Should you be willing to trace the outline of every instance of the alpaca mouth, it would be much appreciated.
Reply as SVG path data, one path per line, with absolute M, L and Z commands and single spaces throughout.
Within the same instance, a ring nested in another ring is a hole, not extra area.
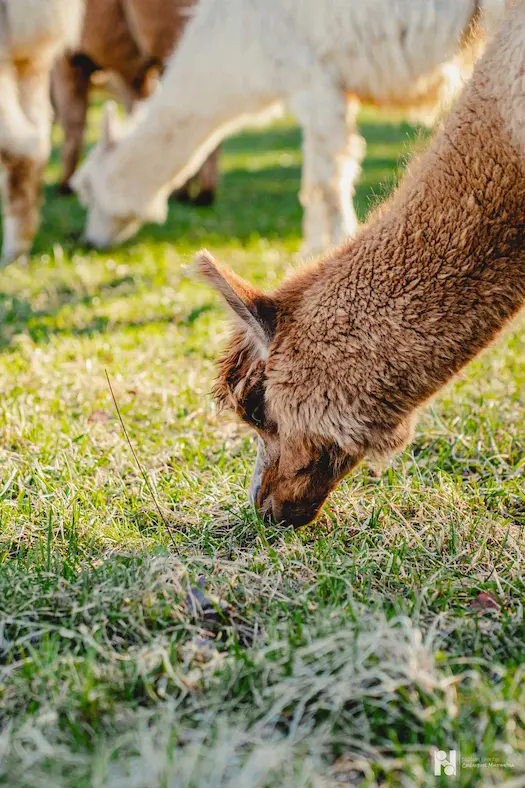
M 269 495 L 266 499 L 257 502 L 257 507 L 264 521 L 269 523 L 297 528 L 304 526 L 315 520 L 324 501 L 288 501 L 281 503 L 276 502 L 273 496 Z

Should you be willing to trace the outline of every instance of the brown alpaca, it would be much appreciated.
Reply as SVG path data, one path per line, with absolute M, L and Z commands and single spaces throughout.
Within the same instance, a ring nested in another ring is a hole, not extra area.
M 52 94 L 58 121 L 63 127 L 65 139 L 62 152 L 63 168 L 60 191 L 65 194 L 70 194 L 69 180 L 77 167 L 81 155 L 92 77 L 95 72 L 109 72 L 118 96 L 130 110 L 135 102 L 150 95 L 156 84 L 156 79 L 181 36 L 192 7 L 198 0 L 87 0 L 81 39 L 75 51 L 66 53 L 57 61 L 52 76 Z M 177 193 L 180 199 L 194 199 L 197 204 L 208 205 L 213 202 L 218 178 L 218 152 L 214 151 L 208 158 L 197 175 Z
M 199 271 L 226 298 L 239 323 L 222 361 L 215 393 L 220 404 L 231 408 L 259 434 L 259 449 L 251 496 L 265 517 L 299 526 L 311 521 L 342 477 L 364 458 L 382 459 L 403 448 L 410 439 L 417 409 L 495 338 L 507 321 L 523 306 L 525 294 L 525 0 L 515 5 L 429 150 L 414 164 L 392 200 L 371 219 L 356 238 L 296 273 L 271 295 L 264 295 L 215 262 L 206 252 L 200 254 Z

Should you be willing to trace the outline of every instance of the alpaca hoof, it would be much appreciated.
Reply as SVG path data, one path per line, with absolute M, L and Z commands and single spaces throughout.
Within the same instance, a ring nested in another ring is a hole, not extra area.
M 60 183 L 58 187 L 57 192 L 59 196 L 70 196 L 74 194 L 73 190 L 70 185 L 68 180 Z
M 191 199 L 189 191 L 186 187 L 181 187 L 183 188 L 177 189 L 170 194 L 169 199 L 170 202 L 190 203 Z
M 21 252 L 7 253 L 3 253 L 0 257 L 0 270 L 2 270 L 9 265 L 15 263 L 27 263 L 28 259 L 27 252 Z
M 11 263 L 20 261 L 25 258 L 27 259 L 31 246 L 31 241 L 25 239 L 21 239 L 17 234 L 12 233 L 16 226 L 15 221 L 7 217 L 4 221 L 4 236 L 0 260 L 0 269 Z
M 202 207 L 211 207 L 215 200 L 215 189 L 202 189 L 194 198 L 192 202 L 195 206 Z

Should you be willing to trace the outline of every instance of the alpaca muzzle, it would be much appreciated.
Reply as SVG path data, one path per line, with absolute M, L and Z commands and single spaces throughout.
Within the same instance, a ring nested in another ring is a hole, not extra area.
M 312 500 L 280 500 L 276 494 L 269 493 L 265 495 L 264 490 L 260 490 L 257 498 L 255 504 L 261 516 L 265 522 L 297 528 L 304 526 L 315 520 L 327 496 L 323 495 L 320 499 Z

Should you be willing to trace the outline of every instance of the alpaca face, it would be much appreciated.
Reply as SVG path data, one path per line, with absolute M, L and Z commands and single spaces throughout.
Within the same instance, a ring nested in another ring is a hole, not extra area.
M 167 196 L 163 194 L 154 195 L 150 200 L 145 198 L 139 209 L 135 204 L 130 208 L 129 196 L 126 192 L 125 185 L 114 183 L 111 177 L 112 158 L 126 129 L 115 125 L 113 110 L 105 111 L 101 139 L 71 179 L 71 187 L 77 192 L 79 199 L 88 209 L 88 216 L 84 237 L 88 244 L 100 249 L 104 249 L 123 242 L 133 236 L 144 223 L 151 222 L 163 223 L 167 214 Z
M 88 214 L 86 226 L 84 233 L 84 238 L 88 245 L 92 246 L 98 249 L 106 249 L 123 242 L 127 240 L 137 232 L 141 224 L 138 219 L 131 217 L 126 218 L 112 215 L 104 211 L 103 207 L 95 202 L 90 202 L 81 198 L 81 202 L 88 207 Z
M 85 241 L 90 245 L 100 249 L 106 249 L 127 240 L 135 234 L 143 224 L 149 221 L 155 221 L 162 222 L 166 215 L 167 209 L 166 200 L 159 210 L 156 203 L 144 206 L 144 213 L 139 216 L 130 211 L 126 211 L 126 215 L 121 215 L 112 210 L 111 198 L 108 193 L 106 175 L 108 165 L 102 151 L 96 147 L 87 158 L 85 162 L 73 176 L 70 182 L 72 187 L 77 192 L 80 202 L 87 207 L 88 213 L 84 237 Z
M 355 464 L 353 458 L 343 453 L 340 449 L 330 442 L 320 446 L 313 446 L 306 440 L 293 441 L 289 444 L 283 440 L 279 446 L 279 452 L 273 455 L 268 450 L 266 441 L 260 439 L 256 465 L 252 482 L 261 485 L 255 490 L 256 496 L 254 500 L 252 490 L 250 497 L 257 508 L 265 519 L 298 527 L 308 524 L 316 518 L 328 495 Z
M 204 253 L 199 258 L 199 272 L 220 292 L 241 321 L 219 365 L 219 375 L 213 392 L 219 404 L 234 411 L 243 421 L 256 431 L 258 438 L 257 458 L 250 488 L 250 498 L 264 518 L 298 527 L 306 524 L 315 518 L 329 493 L 355 464 L 355 458 L 345 453 L 330 439 L 322 440 L 306 435 L 290 434 L 285 427 L 287 420 L 267 398 L 266 358 L 273 342 L 279 317 L 275 302 L 250 286 L 231 272 L 218 266 L 211 257 Z
M 215 397 L 221 405 L 233 410 L 243 421 L 256 431 L 258 438 L 257 457 L 249 492 L 250 499 L 265 519 L 298 527 L 306 524 L 315 518 L 329 493 L 354 464 L 354 460 L 328 439 L 322 443 L 310 441 L 307 436 L 283 436 L 279 424 L 279 416 L 275 417 L 267 401 L 265 363 L 258 349 L 243 332 L 239 331 L 235 335 L 220 365 L 219 377 L 214 389 Z

